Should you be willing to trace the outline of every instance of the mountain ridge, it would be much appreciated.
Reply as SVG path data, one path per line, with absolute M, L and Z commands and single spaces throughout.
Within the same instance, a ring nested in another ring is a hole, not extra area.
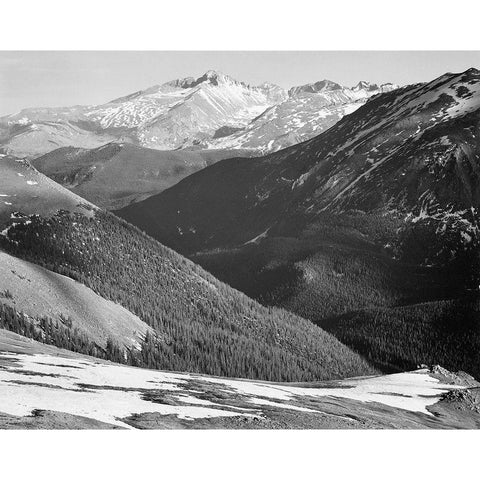
M 117 209 L 160 192 L 171 186 L 190 174 L 216 162 L 234 155 L 250 155 L 249 150 L 239 150 L 234 152 L 227 150 L 199 150 L 165 151 L 145 148 L 130 143 L 112 142 L 93 149 L 85 149 L 70 147 L 62 147 L 32 160 L 31 163 L 41 172 L 71 191 L 99 206 L 108 209 Z
M 82 148 L 96 148 L 111 141 L 129 142 L 150 148 L 169 150 L 188 148 L 222 148 L 215 139 L 215 132 L 225 128 L 245 129 L 274 106 L 281 106 L 281 116 L 292 118 L 268 134 L 273 138 L 262 138 L 262 132 L 250 129 L 245 131 L 246 139 L 241 140 L 238 135 L 231 140 L 232 148 L 248 148 L 261 152 L 279 148 L 287 143 L 295 143 L 295 124 L 304 107 L 304 102 L 293 100 L 299 95 L 290 95 L 286 90 L 267 81 L 258 86 L 252 86 L 217 71 L 208 71 L 198 78 L 188 77 L 153 86 L 113 100 L 102 105 L 25 109 L 18 113 L 0 117 L 0 150 L 18 156 L 35 156 L 49 152 L 57 147 L 70 146 Z M 304 122 L 309 124 L 308 131 L 303 132 L 301 139 L 312 135 L 315 130 L 328 128 L 339 118 L 356 107 L 356 102 L 362 102 L 380 90 L 353 90 L 340 86 L 333 99 L 327 99 L 329 91 L 316 92 L 323 97 L 315 108 L 323 107 L 323 112 L 319 115 L 308 114 Z M 324 109 L 329 105 L 335 106 L 334 113 Z M 277 146 L 275 139 L 281 137 L 282 141 Z M 344 103 L 346 108 L 339 109 L 338 105 Z

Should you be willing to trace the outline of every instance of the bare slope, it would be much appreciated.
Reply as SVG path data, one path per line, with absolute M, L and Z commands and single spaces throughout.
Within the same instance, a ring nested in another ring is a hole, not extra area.
M 87 335 L 89 339 L 102 347 L 106 346 L 107 339 L 113 339 L 116 344 L 128 347 L 138 347 L 150 328 L 135 315 L 114 302 L 104 299 L 82 284 L 62 275 L 50 271 L 42 267 L 14 257 L 0 250 L 0 302 L 10 305 L 34 318 L 44 316 L 60 322 L 71 321 L 73 328 L 77 328 Z
M 40 173 L 26 162 L 9 156 L 0 156 L 0 226 L 5 224 L 16 211 L 26 215 L 35 214 L 47 217 L 62 209 L 88 214 L 95 207 L 87 201 L 64 188 L 46 176 Z

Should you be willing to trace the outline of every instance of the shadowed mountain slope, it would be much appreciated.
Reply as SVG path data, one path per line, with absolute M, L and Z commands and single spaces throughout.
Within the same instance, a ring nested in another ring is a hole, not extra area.
M 239 156 L 242 152 L 232 152 L 225 150 L 193 150 L 165 151 L 150 149 L 126 143 L 111 143 L 95 149 L 82 149 L 71 147 L 60 148 L 31 161 L 38 170 L 78 195 L 106 209 L 120 208 L 158 193 L 175 184 L 183 178 L 218 161 L 234 155 Z M 248 150 L 242 154 L 249 155 Z

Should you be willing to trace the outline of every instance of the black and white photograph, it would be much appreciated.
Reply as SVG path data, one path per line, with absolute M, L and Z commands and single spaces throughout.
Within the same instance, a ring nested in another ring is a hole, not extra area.
M 125 42 L 106 49 L 100 43 L 71 49 L 58 38 L 58 47 L 0 49 L 0 427 L 2 444 L 17 433 L 29 441 L 33 430 L 77 436 L 85 429 L 93 439 L 141 440 L 143 435 L 119 431 L 154 430 L 167 442 L 189 430 L 203 431 L 195 441 L 203 443 L 213 431 L 232 431 L 228 438 L 279 439 L 288 431 L 309 431 L 308 442 L 325 441 L 338 430 L 361 444 L 371 437 L 357 431 L 409 430 L 413 444 L 424 431 L 480 430 L 480 45 L 463 48 L 385 48 L 379 39 L 376 48 L 325 48 L 320 44 L 292 50 L 278 42 L 278 48 L 226 48 L 219 34 L 217 48 L 198 48 L 195 35 L 186 39 L 188 48 L 153 43 L 145 48 L 124 48 L 130 39 L 124 30 Z M 251 478 L 281 478 L 271 473 L 251 474 Z

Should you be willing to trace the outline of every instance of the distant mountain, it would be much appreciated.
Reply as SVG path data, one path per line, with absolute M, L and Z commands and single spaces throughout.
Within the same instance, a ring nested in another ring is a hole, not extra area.
M 21 157 L 35 157 L 61 147 L 96 148 L 112 141 L 133 143 L 144 147 L 162 150 L 173 150 L 181 148 L 247 148 L 262 152 L 271 151 L 311 137 L 330 127 L 345 114 L 351 112 L 371 96 L 395 87 L 389 84 L 379 87 L 361 83 L 351 90 L 328 81 L 293 88 L 288 92 L 273 84 L 266 82 L 258 86 L 250 86 L 219 72 L 209 71 L 198 78 L 178 79 L 140 91 L 98 106 L 80 106 L 57 108 L 33 108 L 0 118 L 0 150 Z
M 314 324 L 283 310 L 267 308 L 219 281 L 196 265 L 152 239 L 134 227 L 103 211 L 38 172 L 25 161 L 3 156 L 0 160 L 1 195 L 0 219 L 0 326 L 34 340 L 90 355 L 139 366 L 243 377 L 288 381 L 353 376 L 376 372 L 365 360 Z
M 442 223 L 454 222 L 465 233 L 475 234 L 474 216 L 480 202 L 477 156 L 478 147 L 475 132 L 480 112 L 480 72 L 472 69 L 462 74 L 447 74 L 429 83 L 409 86 L 379 95 L 322 134 L 309 141 L 259 159 L 232 159 L 220 162 L 187 178 L 170 190 L 124 209 L 120 213 L 155 236 L 168 238 L 169 243 L 178 242 L 178 248 L 187 251 L 244 243 L 278 228 L 286 222 L 286 218 L 302 218 L 306 222 L 316 221 L 317 216 L 325 212 L 341 213 L 354 212 L 358 215 L 379 212 L 391 217 L 404 219 L 413 225 L 427 221 Z
M 233 156 L 248 155 L 250 151 L 202 150 L 159 151 L 129 144 L 113 142 L 94 149 L 84 149 L 72 147 L 65 147 L 55 150 L 33 160 L 32 164 L 41 172 L 71 191 L 95 204 L 107 209 L 120 208 L 158 193 L 173 185 L 185 177 L 220 160 Z
M 36 156 L 62 146 L 71 146 L 83 148 L 94 148 L 114 140 L 130 142 L 163 150 L 172 150 L 199 144 L 206 138 L 213 136 L 215 131 L 223 127 L 242 127 L 271 106 L 284 99 L 287 94 L 280 88 L 267 83 L 254 88 L 219 72 L 209 71 L 197 79 L 189 78 L 176 80 L 152 87 L 98 106 L 77 106 L 69 108 L 44 108 L 26 109 L 17 114 L 0 118 L 0 145 L 8 152 L 18 155 Z
M 379 94 L 316 138 L 261 158 L 225 160 L 192 175 L 167 191 L 119 211 L 120 215 L 163 242 L 190 256 L 225 281 L 266 303 L 281 305 L 324 326 L 373 360 L 400 368 L 413 358 L 442 363 L 461 364 L 480 375 L 480 364 L 474 359 L 476 344 L 466 348 L 454 358 L 444 359 L 446 344 L 453 338 L 461 344 L 468 338 L 478 338 L 473 321 L 478 310 L 477 298 L 480 275 L 479 246 L 480 234 L 480 147 L 477 139 L 480 123 L 480 71 L 471 69 L 459 74 L 448 73 L 428 83 L 413 85 Z M 329 88 L 339 93 L 338 86 L 330 84 L 310 87 L 306 90 Z M 418 352 L 410 359 L 402 357 L 404 350 Z M 352 329 L 353 314 L 363 328 Z M 439 352 L 431 349 L 432 342 L 439 346 Z
M 142 92 L 133 99 L 129 97 L 112 102 L 108 108 L 103 107 L 89 112 L 89 117 L 100 124 L 103 128 L 136 127 L 135 135 L 140 145 L 168 150 L 190 146 L 201 145 L 203 141 L 213 135 L 221 127 L 241 127 L 286 96 L 282 89 L 268 85 L 252 87 L 219 72 L 209 71 L 196 80 L 188 79 L 177 80 Z
M 395 85 L 387 84 L 379 86 L 365 82 L 361 82 L 355 87 L 351 89 L 327 80 L 292 88 L 287 99 L 268 109 L 244 128 L 236 131 L 219 139 L 211 141 L 210 145 L 220 148 L 247 148 L 265 153 L 281 149 L 309 139 L 321 133 L 331 127 L 346 115 L 350 114 L 360 107 L 372 96 L 399 88 Z
M 0 118 L 0 151 L 12 155 L 23 158 L 28 157 L 34 157 L 64 146 L 73 146 L 81 148 L 95 148 L 113 141 L 117 138 L 114 134 L 98 129 L 86 119 L 76 119 L 76 113 L 73 108 L 71 113 L 67 108 L 64 112 L 52 115 L 55 119 L 49 119 L 49 113 L 55 109 L 43 109 L 39 116 L 34 110 L 23 111 L 17 115 Z

